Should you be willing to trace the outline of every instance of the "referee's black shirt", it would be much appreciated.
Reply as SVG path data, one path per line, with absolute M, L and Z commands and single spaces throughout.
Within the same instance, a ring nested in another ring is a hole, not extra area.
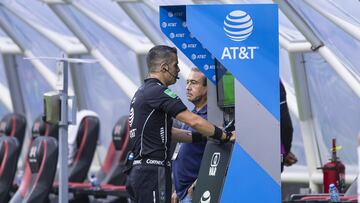
M 131 101 L 129 118 L 130 132 L 130 143 L 133 148 L 132 150 L 134 154 L 135 159 L 139 159 L 146 158 L 160 160 L 170 160 L 169 151 L 171 140 L 172 117 L 176 117 L 177 114 L 187 109 L 179 97 L 173 92 L 165 86 L 157 79 L 153 78 L 150 78 L 145 80 L 143 85 L 138 89 Z

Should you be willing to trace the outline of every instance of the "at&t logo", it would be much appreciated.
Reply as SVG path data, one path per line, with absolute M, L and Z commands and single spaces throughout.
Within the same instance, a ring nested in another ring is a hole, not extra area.
M 250 15 L 243 11 L 239 10 L 231 11 L 226 17 L 225 16 L 223 30 L 224 28 L 225 33 L 229 38 L 231 40 L 235 42 L 240 42 L 246 40 L 252 33 L 254 28 L 252 19 L 251 19 Z M 224 47 L 222 54 L 221 59 L 226 59 L 235 60 L 233 59 L 245 60 L 254 59 L 255 55 L 255 50 L 260 48 L 256 46 L 232 46 L 230 47 Z
M 230 12 L 226 17 L 224 21 L 224 30 L 227 36 L 232 40 L 237 42 L 242 41 L 246 39 L 252 34 L 253 26 L 253 22 L 251 18 L 246 12 L 240 10 L 237 10 Z

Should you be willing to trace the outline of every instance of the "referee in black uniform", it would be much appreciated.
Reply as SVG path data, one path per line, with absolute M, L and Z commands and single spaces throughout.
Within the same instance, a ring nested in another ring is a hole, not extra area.
M 137 91 L 131 101 L 129 118 L 131 155 L 129 157 L 133 162 L 128 177 L 127 188 L 133 202 L 140 203 L 166 203 L 170 202 L 171 196 L 171 166 L 169 154 L 170 146 L 172 139 L 182 142 L 197 142 L 209 137 L 223 141 L 232 141 L 236 138 L 234 132 L 228 134 L 199 116 L 189 111 L 178 96 L 171 90 L 167 87 L 177 82 L 179 72 L 177 52 L 176 48 L 160 45 L 152 48 L 147 55 L 147 63 L 149 70 L 148 77 Z M 188 131 L 172 128 L 172 118 L 178 119 L 199 132 L 200 133 L 192 133 Z

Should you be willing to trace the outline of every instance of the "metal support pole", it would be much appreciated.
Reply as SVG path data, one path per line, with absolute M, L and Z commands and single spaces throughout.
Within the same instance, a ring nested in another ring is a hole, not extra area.
M 3 55 L 3 59 L 5 70 L 5 74 L 8 80 L 8 85 L 12 103 L 14 112 L 26 115 L 26 109 L 22 92 L 21 83 L 20 85 L 19 75 L 18 73 L 19 69 L 17 66 L 14 55 Z
M 274 0 L 275 3 L 278 3 L 280 9 L 287 17 L 296 27 L 305 37 L 311 44 L 311 49 L 314 51 L 318 49 L 323 46 L 323 42 L 319 39 L 311 29 L 310 27 L 301 17 L 291 5 L 285 0 Z
M 60 169 L 59 190 L 59 203 L 68 203 L 68 103 L 68 74 L 69 62 L 65 61 L 60 61 L 61 65 L 63 69 L 63 88 L 60 92 L 61 108 L 61 113 L 59 125 L 59 151 Z

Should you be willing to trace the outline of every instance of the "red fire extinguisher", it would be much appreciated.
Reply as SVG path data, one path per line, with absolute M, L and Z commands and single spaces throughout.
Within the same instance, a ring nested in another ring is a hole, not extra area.
M 341 193 L 345 192 L 345 166 L 339 159 L 336 152 L 341 149 L 341 146 L 336 147 L 336 139 L 332 139 L 332 146 L 331 150 L 332 152 L 332 156 L 330 160 L 331 161 L 327 163 L 321 168 L 323 172 L 323 181 L 324 193 L 329 193 L 329 186 L 331 183 L 335 184 L 339 192 Z

